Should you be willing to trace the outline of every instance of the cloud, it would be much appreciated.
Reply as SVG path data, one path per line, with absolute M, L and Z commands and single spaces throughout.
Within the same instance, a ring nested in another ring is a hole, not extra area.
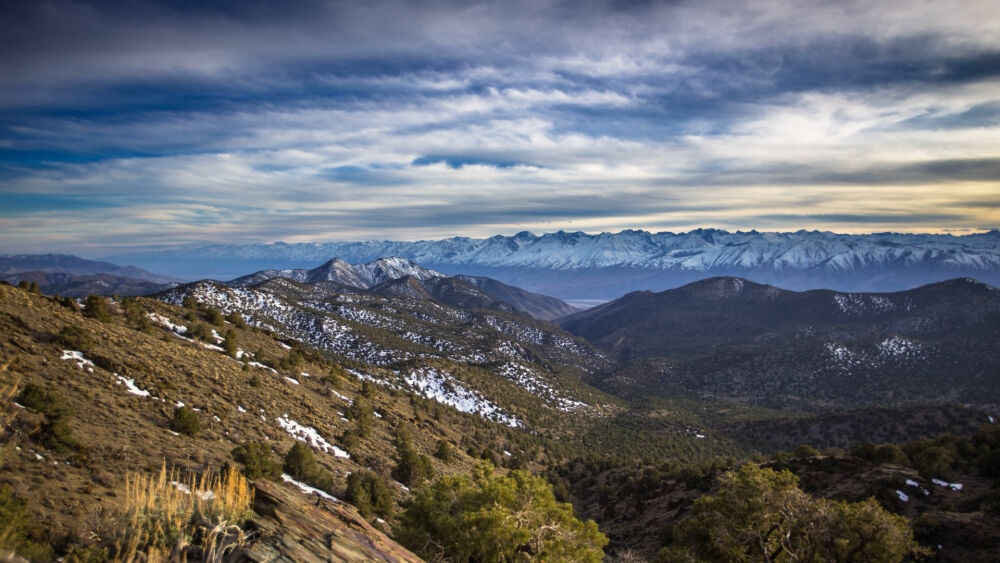
M 0 22 L 0 224 L 3 250 L 288 239 L 429 238 L 459 234 L 479 236 L 523 230 L 719 227 L 945 230 L 1000 224 L 994 196 L 1000 186 L 1000 48 L 993 40 L 1000 30 L 991 2 L 938 3 L 781 1 L 761 2 L 579 3 L 339 2 L 243 3 L 133 2 L 117 7 L 101 2 L 54 0 L 9 6 Z

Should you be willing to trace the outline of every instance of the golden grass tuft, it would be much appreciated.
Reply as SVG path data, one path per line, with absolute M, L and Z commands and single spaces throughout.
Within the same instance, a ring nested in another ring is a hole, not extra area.
M 169 561 L 192 558 L 208 561 L 221 561 L 225 554 L 246 543 L 246 535 L 238 526 L 252 515 L 253 492 L 248 482 L 239 472 L 231 470 L 218 474 L 210 472 L 182 477 L 177 468 L 167 469 L 165 462 L 158 474 L 133 472 L 126 475 L 124 505 L 122 510 L 121 535 L 115 543 L 116 561 Z

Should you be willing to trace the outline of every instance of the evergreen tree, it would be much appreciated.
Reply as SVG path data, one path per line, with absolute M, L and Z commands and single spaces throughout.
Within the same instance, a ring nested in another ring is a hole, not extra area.
M 355 423 L 355 433 L 361 437 L 369 437 L 371 430 L 374 423 L 374 415 L 372 406 L 368 399 L 361 395 L 355 397 L 347 413 L 349 418 Z
M 111 312 L 108 306 L 107 299 L 98 295 L 89 295 L 85 301 L 84 315 L 88 317 L 94 318 L 102 322 L 111 322 L 112 318 Z
M 699 497 L 695 502 L 690 516 L 674 530 L 675 545 L 658 554 L 659 561 L 716 560 L 720 561 L 763 562 L 793 561 L 798 562 L 847 561 L 898 562 L 908 556 L 921 553 L 905 518 L 885 511 L 873 498 L 858 504 L 812 498 L 798 488 L 798 478 L 789 471 L 777 471 L 748 464 L 737 470 L 723 473 L 718 494 Z
M 506 476 L 496 474 L 492 466 L 482 463 L 476 467 L 471 475 L 447 475 L 418 492 L 399 520 L 397 538 L 420 556 L 430 560 L 471 561 L 574 561 L 599 563 L 603 557 L 603 547 L 609 542 L 593 521 L 582 522 L 574 516 L 571 505 L 556 502 L 550 486 L 545 480 L 522 471 L 514 471 Z
M 352 473 L 348 476 L 347 483 L 346 497 L 347 501 L 355 506 L 363 517 L 369 518 L 374 514 L 385 519 L 392 518 L 393 498 L 391 493 L 383 480 L 372 471 L 360 470 Z

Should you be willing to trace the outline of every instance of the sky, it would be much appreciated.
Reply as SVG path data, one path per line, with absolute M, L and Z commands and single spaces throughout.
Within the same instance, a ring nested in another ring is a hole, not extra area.
M 17 0 L 0 3 L 0 252 L 72 252 L 90 256 L 205 243 L 390 239 L 409 240 L 564 230 L 598 232 L 631 228 L 678 232 L 700 227 L 770 230 L 818 229 L 839 232 L 968 232 L 1000 227 L 1000 10 L 994 0 L 551 2 L 213 1 L 191 2 Z

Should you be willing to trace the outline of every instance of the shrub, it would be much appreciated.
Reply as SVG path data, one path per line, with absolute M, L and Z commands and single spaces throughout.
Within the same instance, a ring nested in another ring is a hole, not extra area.
M 85 306 L 83 314 L 88 317 L 94 318 L 102 322 L 112 322 L 112 316 L 106 298 L 98 295 L 89 295 L 85 301 Z
M 419 453 L 411 448 L 405 448 L 398 452 L 398 462 L 393 472 L 394 478 L 409 487 L 416 487 L 421 485 L 435 474 L 429 457 Z
M 29 517 L 27 501 L 15 495 L 11 486 L 3 483 L 0 487 L 0 548 L 9 549 L 22 556 L 34 561 L 44 561 L 52 559 L 52 550 L 50 546 L 36 541 L 31 537 L 34 526 Z
M 21 280 L 18 284 L 18 287 L 29 292 L 29 293 L 40 294 L 41 292 L 37 282 L 25 280 Z
M 43 415 L 44 419 L 38 430 L 39 439 L 48 449 L 58 452 L 64 452 L 68 450 L 76 450 L 81 447 L 79 443 L 72 435 L 72 430 L 69 424 L 73 411 L 65 402 L 61 394 L 56 389 L 49 389 L 33 384 L 27 384 L 17 400 L 18 403 Z
M 356 452 L 356 449 L 360 443 L 361 439 L 358 435 L 351 430 L 346 430 L 340 437 L 341 444 L 347 451 L 353 454 Z
M 214 307 L 209 307 L 206 311 L 206 317 L 207 322 L 211 324 L 216 326 L 220 326 L 224 324 L 225 320 L 220 310 Z
M 330 367 L 326 375 L 323 376 L 322 381 L 327 384 L 335 387 L 339 386 L 340 382 L 346 375 L 346 370 L 338 364 L 335 363 L 330 365 Z
M 674 531 L 675 545 L 658 555 L 658 560 L 795 561 L 848 561 L 899 562 L 905 557 L 922 553 L 905 518 L 885 511 L 874 499 L 853 503 L 811 498 L 798 487 L 798 478 L 789 471 L 777 471 L 748 464 L 735 471 L 727 471 L 721 478 L 718 493 L 697 498 L 689 515 Z
M 55 338 L 54 342 L 60 346 L 86 353 L 92 350 L 94 343 L 93 339 L 88 331 L 80 326 L 72 325 L 67 325 L 62 328 Z
M 225 319 L 237 328 L 245 328 L 245 322 L 242 316 L 238 313 L 234 311 L 228 314 Z
M 333 478 L 331 474 L 320 466 L 310 448 L 301 442 L 296 442 L 286 455 L 284 461 L 283 468 L 286 473 L 294 479 L 304 482 L 312 486 L 330 493 L 333 491 Z
M 170 424 L 170 428 L 176 432 L 190 436 L 195 436 L 201 431 L 201 423 L 197 413 L 185 406 L 175 408 Z
M 397 530 L 397 539 L 420 556 L 430 560 L 473 561 L 506 561 L 535 560 L 601 562 L 607 540 L 593 521 L 582 522 L 575 517 L 571 505 L 556 502 L 549 485 L 545 480 L 522 471 L 514 471 L 505 476 L 497 475 L 489 464 L 479 464 L 470 475 L 451 475 L 442 477 L 431 485 L 419 491 L 401 516 Z
M 355 433 L 361 437 L 368 437 L 374 422 L 374 415 L 372 406 L 368 399 L 361 395 L 357 395 L 347 412 L 348 417 L 354 422 L 355 428 Z
M 234 331 L 229 331 L 225 336 L 222 346 L 226 354 L 231 357 L 236 357 L 238 350 L 238 345 L 236 341 Z
M 444 439 L 440 439 L 437 444 L 437 448 L 434 454 L 437 458 L 446 463 L 450 463 L 454 458 L 454 449 L 448 441 Z
M 425 455 L 419 454 L 414 448 L 410 431 L 408 425 L 400 424 L 397 428 L 394 440 L 397 451 L 397 464 L 393 471 L 393 477 L 408 487 L 420 486 L 425 481 L 433 477 L 433 469 L 430 459 Z
M 278 361 L 278 368 L 287 371 L 295 371 L 303 364 L 304 360 L 302 354 L 297 350 L 293 349 L 283 358 Z
M 800 444 L 802 445 L 797 446 L 793 452 L 793 457 L 801 459 L 819 456 L 819 452 L 814 447 L 804 444 Z
M 233 449 L 232 454 L 235 460 L 244 465 L 243 473 L 250 481 L 263 477 L 274 481 L 281 475 L 281 466 L 272 458 L 270 446 L 265 442 L 249 442 Z
M 187 335 L 193 338 L 196 338 L 200 340 L 214 344 L 215 340 L 212 330 L 207 324 L 200 322 L 191 322 L 188 327 Z
M 360 470 L 349 474 L 347 481 L 346 500 L 355 506 L 364 518 L 369 518 L 374 514 L 388 520 L 392 517 L 393 501 L 392 494 L 382 479 L 372 471 Z

